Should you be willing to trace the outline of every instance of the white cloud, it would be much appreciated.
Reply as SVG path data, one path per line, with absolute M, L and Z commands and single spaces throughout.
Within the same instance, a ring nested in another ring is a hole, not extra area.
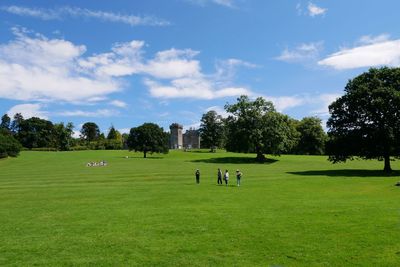
M 222 116 L 223 118 L 227 118 L 229 115 L 223 107 L 219 106 L 210 106 L 212 107 L 208 107 L 205 111 L 205 112 L 212 111 L 212 110 L 216 112 L 217 114 Z
M 344 48 L 337 52 L 330 55 L 324 59 L 319 61 L 318 64 L 322 66 L 328 66 L 340 70 L 367 67 L 384 66 L 382 65 L 393 66 L 400 66 L 400 39 L 394 40 L 388 40 L 388 35 L 381 35 L 377 37 L 365 36 L 359 40 L 366 45 L 363 45 L 351 48 Z
M 236 0 L 186 0 L 186 2 L 189 2 L 197 5 L 204 6 L 208 4 L 214 4 L 230 8 L 236 8 L 235 1 Z
M 111 105 L 121 108 L 125 108 L 127 107 L 127 103 L 124 102 L 119 100 L 114 100 L 110 102 Z
M 390 39 L 390 35 L 385 33 L 377 36 L 367 35 L 362 36 L 359 40 L 359 43 L 363 45 L 374 44 L 383 42 L 391 40 Z
M 342 95 L 336 94 L 321 94 L 315 99 L 315 103 L 319 104 L 320 107 L 317 109 L 311 111 L 312 114 L 318 116 L 323 117 L 327 117 L 329 114 L 329 105 Z
M 10 110 L 6 112 L 12 119 L 16 113 L 21 113 L 25 120 L 26 119 L 33 117 L 38 117 L 44 119 L 48 119 L 48 113 L 44 111 L 40 110 L 42 109 L 42 105 L 40 104 L 22 104 L 14 106 Z
M 305 43 L 301 44 L 294 49 L 292 50 L 287 49 L 287 48 L 282 52 L 280 56 L 276 57 L 277 60 L 288 62 L 295 62 L 312 61 L 317 60 L 318 57 L 323 48 L 323 42 L 315 42 L 311 43 Z
M 252 94 L 251 91 L 245 88 L 237 87 L 232 87 L 216 89 L 214 88 L 212 83 L 204 78 L 200 77 L 195 78 L 188 78 L 176 79 L 172 80 L 169 85 L 164 85 L 157 82 L 149 79 L 145 79 L 144 83 L 149 88 L 150 92 L 153 97 L 164 98 L 185 98 L 206 99 L 210 99 L 243 95 L 247 95 Z
M 60 39 L 48 39 L 43 36 L 36 34 L 35 37 L 29 37 L 27 32 L 23 29 L 13 28 L 16 39 L 5 44 L 0 44 L 0 97 L 4 98 L 29 101 L 30 100 L 37 100 L 41 101 L 58 100 L 71 102 L 78 101 L 89 101 L 106 95 L 119 90 L 119 82 L 108 77 L 96 77 L 90 73 L 81 73 L 76 63 L 79 58 L 81 58 L 86 49 L 84 45 L 75 45 L 71 42 Z
M 115 22 L 127 24 L 131 26 L 147 25 L 152 26 L 165 26 L 170 24 L 168 21 L 154 17 L 150 16 L 146 16 L 126 15 L 118 13 L 109 12 L 96 10 L 84 9 L 76 7 L 64 7 L 52 9 L 38 8 L 34 8 L 12 5 L 14 6 L 4 6 L 0 7 L 0 10 L 13 14 L 21 16 L 27 16 L 47 20 L 61 19 L 66 16 L 101 19 L 100 20 L 111 22 Z
M 125 134 L 123 133 L 129 134 L 130 133 L 130 129 L 132 128 L 118 128 L 120 129 L 116 129 L 122 134 Z
M 77 110 L 69 111 L 57 112 L 56 114 L 60 116 L 73 117 L 73 116 L 84 117 L 94 117 L 92 118 L 101 117 L 113 117 L 119 115 L 119 112 L 115 110 L 105 109 L 99 109 L 95 111 L 87 111 Z
M 327 11 L 327 9 L 325 8 L 320 7 L 311 2 L 309 2 L 307 7 L 309 16 L 313 17 L 315 16 L 324 15 Z
M 15 40 L 0 45 L 0 98 L 4 98 L 28 101 L 61 101 L 73 103 L 90 103 L 107 100 L 110 94 L 122 90 L 124 83 L 121 77 L 136 75 L 145 76 L 144 82 L 153 97 L 164 98 L 185 98 L 208 99 L 236 96 L 243 94 L 253 94 L 250 90 L 240 86 L 232 85 L 237 68 L 239 66 L 251 68 L 258 67 L 254 64 L 236 59 L 221 61 L 216 66 L 216 72 L 212 74 L 204 74 L 201 69 L 200 62 L 194 58 L 200 53 L 190 49 L 179 50 L 174 48 L 158 52 L 153 58 L 145 59 L 143 49 L 146 43 L 136 40 L 125 43 L 118 43 L 112 46 L 111 51 L 85 57 L 86 47 L 82 45 L 76 45 L 71 42 L 61 39 L 49 39 L 39 34 L 31 33 L 24 29 L 14 28 Z M 127 106 L 123 101 L 113 101 L 109 104 L 119 107 Z M 83 112 L 82 116 L 88 113 Z

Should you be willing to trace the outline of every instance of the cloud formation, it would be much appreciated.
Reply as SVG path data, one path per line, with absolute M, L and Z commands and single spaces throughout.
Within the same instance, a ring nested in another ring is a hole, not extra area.
M 44 119 L 48 119 L 48 113 L 42 110 L 43 106 L 40 104 L 22 104 L 14 106 L 9 110 L 7 111 L 8 117 L 9 115 L 12 119 L 16 113 L 21 113 L 25 120 L 26 119 L 33 117 L 38 117 Z
M 53 9 L 41 8 L 28 7 L 12 5 L 13 6 L 4 6 L 0 7 L 0 10 L 16 15 L 32 17 L 44 20 L 58 20 L 62 19 L 66 17 L 77 17 L 98 19 L 103 21 L 121 23 L 126 24 L 132 26 L 166 26 L 170 24 L 168 21 L 151 16 L 145 16 L 127 15 L 123 14 L 104 11 L 86 9 L 75 7 L 62 7 Z
M 362 36 L 358 43 L 361 45 L 351 48 L 344 48 L 335 53 L 332 54 L 318 62 L 319 65 L 333 68 L 339 70 L 352 69 L 366 67 L 387 66 L 391 66 L 395 67 L 400 66 L 400 39 L 394 40 L 390 40 L 388 35 L 380 35 L 376 37 L 370 36 Z
M 318 59 L 319 55 L 323 48 L 323 42 L 315 42 L 313 43 L 304 43 L 299 45 L 293 49 L 291 50 L 287 48 L 282 52 L 280 56 L 276 57 L 276 59 L 281 61 L 288 62 L 292 63 L 295 62 L 314 61 Z
M 236 8 L 235 1 L 236 0 L 186 0 L 186 2 L 189 2 L 200 6 L 204 6 L 207 4 L 214 4 L 230 8 Z
M 311 2 L 309 2 L 307 7 L 308 13 L 309 16 L 313 17 L 323 15 L 327 12 L 327 9 L 325 8 L 320 7 L 315 4 Z

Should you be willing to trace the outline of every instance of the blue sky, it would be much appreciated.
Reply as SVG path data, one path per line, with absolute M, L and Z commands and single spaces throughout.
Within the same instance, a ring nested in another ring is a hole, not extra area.
M 325 121 L 328 117 L 327 107 L 337 97 L 341 95 L 348 80 L 372 67 L 400 65 L 399 1 L 391 0 L 374 1 L 370 0 L 326 0 L 312 1 L 290 0 L 275 1 L 255 0 L 230 0 L 62 1 L 5 1 L 0 2 L 0 114 L 22 112 L 25 118 L 37 116 L 56 122 L 73 122 L 77 130 L 87 121 L 96 122 L 104 132 L 112 125 L 124 132 L 145 122 L 154 122 L 167 129 L 172 122 L 178 122 L 187 127 L 198 127 L 201 115 L 212 108 L 224 116 L 223 105 L 233 103 L 239 95 L 246 94 L 253 98 L 260 95 L 273 102 L 278 110 L 298 119 L 308 116 L 318 116 Z

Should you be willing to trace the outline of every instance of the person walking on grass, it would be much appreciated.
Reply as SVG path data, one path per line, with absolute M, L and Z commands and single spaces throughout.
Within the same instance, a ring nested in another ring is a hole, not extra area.
M 198 168 L 195 173 L 196 181 L 197 184 L 201 183 L 200 182 L 200 172 Z
M 217 176 L 218 180 L 217 178 L 217 184 L 220 185 L 221 184 L 222 186 L 222 172 L 220 168 L 218 168 Z
M 224 178 L 226 186 L 228 186 L 229 178 L 229 174 L 228 170 L 226 170 L 224 176 Z
M 241 186 L 240 185 L 242 174 L 238 168 L 236 171 L 237 185 L 237 186 Z

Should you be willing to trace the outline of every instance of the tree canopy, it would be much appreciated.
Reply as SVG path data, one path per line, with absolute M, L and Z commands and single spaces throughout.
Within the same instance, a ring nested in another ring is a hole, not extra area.
M 322 122 L 320 118 L 316 117 L 306 117 L 299 121 L 296 126 L 296 129 L 299 133 L 299 139 L 295 149 L 297 154 L 320 155 L 324 154 L 325 148 L 325 144 L 327 140 L 327 136 L 323 129 L 321 125 Z
M 53 129 L 53 123 L 49 121 L 37 117 L 33 117 L 28 119 L 20 121 L 18 126 L 19 130 L 16 136 L 17 138 L 23 146 L 30 149 L 34 148 L 47 147 L 52 147 Z
M 201 119 L 200 131 L 202 144 L 202 147 L 210 148 L 213 153 L 216 148 L 221 146 L 224 135 L 224 127 L 222 115 L 218 115 L 216 111 L 212 110 L 204 114 Z
M 19 153 L 21 149 L 21 145 L 11 134 L 7 129 L 1 128 L 0 129 L 0 158 L 8 157 L 8 156 L 12 157 L 16 157 Z
M 87 122 L 82 126 L 81 131 L 81 135 L 83 139 L 89 142 L 97 140 L 99 137 L 100 139 L 100 132 L 99 128 L 97 124 L 93 122 Z
M 169 138 L 168 134 L 164 132 L 163 128 L 159 127 L 157 124 L 151 123 L 145 123 L 142 125 L 137 127 L 131 128 L 130 133 L 127 140 L 127 143 L 129 150 L 139 151 L 143 152 L 145 159 L 148 153 L 168 153 L 169 147 Z
M 365 159 L 373 159 L 384 160 L 384 172 L 391 172 L 390 157 L 400 157 L 400 68 L 390 68 L 384 67 L 379 69 L 373 68 L 349 81 L 345 88 L 345 94 L 332 103 L 329 107 L 329 111 L 331 115 L 327 123 L 328 129 L 329 141 L 327 145 L 327 151 L 329 155 L 329 160 L 336 162 L 345 161 L 354 157 L 359 157 Z
M 260 97 L 252 101 L 246 96 L 242 96 L 237 99 L 237 103 L 233 104 L 227 104 L 225 107 L 226 111 L 232 114 L 226 119 L 227 137 L 226 147 L 228 151 L 241 152 L 247 153 L 252 152 L 257 153 L 257 160 L 261 162 L 265 160 L 264 154 L 269 154 L 278 155 L 283 152 L 294 146 L 295 142 L 296 131 L 293 124 L 288 116 L 278 113 L 275 109 L 272 103 Z

